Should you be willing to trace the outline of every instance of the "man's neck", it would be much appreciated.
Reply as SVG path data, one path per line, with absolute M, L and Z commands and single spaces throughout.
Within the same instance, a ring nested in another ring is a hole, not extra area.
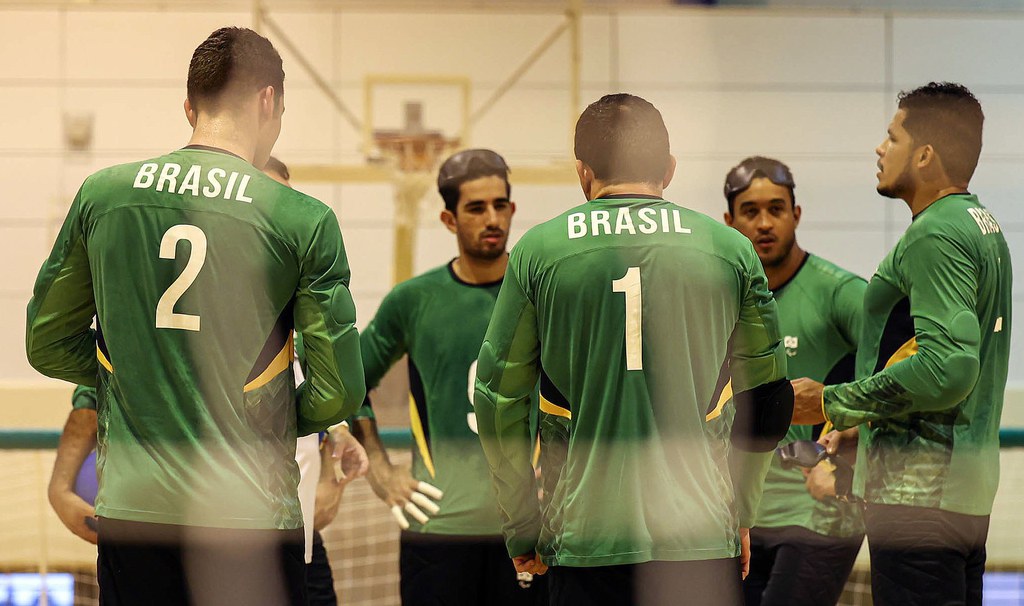
M 220 116 L 214 117 L 205 117 L 198 122 L 189 141 L 188 145 L 199 145 L 221 149 L 232 153 L 251 163 L 255 156 L 256 144 L 254 138 L 245 134 L 249 129 L 240 128 L 234 121 Z
M 795 243 L 781 263 L 771 266 L 764 267 L 765 273 L 768 280 L 768 288 L 773 291 L 789 282 L 795 275 L 802 265 L 807 255 L 807 253 Z
M 967 188 L 956 185 L 947 185 L 940 187 L 926 187 L 918 189 L 910 197 L 903 199 L 908 205 L 913 216 L 917 216 L 935 202 L 949 195 L 967 193 Z
M 465 283 L 474 285 L 494 283 L 503 279 L 508 264 L 508 254 L 506 253 L 494 259 L 479 259 L 463 254 L 456 258 L 452 264 L 452 268 L 456 276 Z
M 648 183 L 635 183 L 605 184 L 598 181 L 594 181 L 591 190 L 589 200 L 593 200 L 607 196 L 625 194 L 632 194 L 647 195 L 661 197 L 663 193 L 663 189 Z

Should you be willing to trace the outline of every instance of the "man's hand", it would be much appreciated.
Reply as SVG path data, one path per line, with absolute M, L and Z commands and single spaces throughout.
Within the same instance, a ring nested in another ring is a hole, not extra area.
M 436 515 L 441 508 L 433 501 L 443 499 L 443 492 L 431 484 L 419 481 L 412 477 L 408 468 L 388 465 L 372 466 L 368 479 L 374 491 L 390 508 L 393 516 L 400 527 L 404 530 L 409 528 L 409 522 L 405 516 L 406 512 L 422 524 L 426 524 L 430 520 L 427 514 Z
M 855 456 L 857 443 L 859 438 L 859 429 L 855 427 L 841 432 L 834 430 L 823 435 L 818 439 L 818 443 L 824 446 L 829 455 L 834 455 L 839 454 L 842 449 L 844 456 L 850 456 L 851 461 Z
M 802 468 L 805 478 L 805 483 L 808 493 L 815 499 L 819 501 L 824 501 L 831 498 L 836 498 L 835 479 L 834 472 L 835 468 L 833 464 L 827 460 L 822 460 L 815 467 L 810 469 Z
M 518 573 L 529 573 L 535 575 L 543 575 L 548 571 L 548 566 L 543 563 L 538 555 L 534 551 L 520 556 L 513 557 L 512 560 L 515 568 Z
M 794 392 L 794 401 L 792 425 L 816 425 L 826 421 L 823 410 L 822 400 L 824 387 L 821 383 L 805 378 L 801 378 L 792 381 Z
M 97 532 L 87 525 L 86 518 L 95 519 L 95 512 L 94 508 L 73 492 L 69 490 L 51 490 L 48 495 L 50 503 L 60 520 L 72 533 L 93 544 L 97 544 Z
M 364 448 L 345 426 L 330 429 L 328 433 L 328 444 L 324 447 L 331 448 L 332 459 L 340 462 L 341 476 L 336 479 L 343 486 L 355 479 L 365 476 L 369 469 L 369 459 Z
M 745 580 L 749 574 L 750 570 L 751 553 L 750 536 L 750 532 L 749 528 L 740 528 L 741 548 L 741 552 L 740 561 L 742 569 L 741 575 L 741 579 Z

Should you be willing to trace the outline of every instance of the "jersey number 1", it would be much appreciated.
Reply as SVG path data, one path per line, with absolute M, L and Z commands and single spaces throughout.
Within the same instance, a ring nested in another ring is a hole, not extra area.
M 625 293 L 625 328 L 626 366 L 627 370 L 643 370 L 642 349 L 642 296 L 640 267 L 628 267 L 624 276 L 612 282 L 612 291 L 618 293 Z
M 193 283 L 205 263 L 207 250 L 207 239 L 205 233 L 197 226 L 181 224 L 169 228 L 162 237 L 159 255 L 161 259 L 176 259 L 177 243 L 181 240 L 187 240 L 192 247 L 184 269 L 159 299 L 156 309 L 156 327 L 196 331 L 200 331 L 200 315 L 175 313 L 173 309 L 178 300 Z

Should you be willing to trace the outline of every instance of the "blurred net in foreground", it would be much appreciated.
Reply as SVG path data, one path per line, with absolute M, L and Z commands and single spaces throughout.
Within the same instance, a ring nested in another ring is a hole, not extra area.
M 0 505 L 4 512 L 0 519 L 0 572 L 72 572 L 75 576 L 75 605 L 87 606 L 98 604 L 95 574 L 95 549 L 67 532 L 47 505 L 45 490 L 54 456 L 53 450 L 24 451 L 0 450 Z M 366 481 L 357 481 L 347 487 L 338 517 L 323 533 L 334 573 L 335 587 L 342 605 L 395 606 L 400 603 L 398 588 L 398 529 L 386 507 L 373 493 Z M 985 606 L 1006 606 L 1024 604 L 1024 506 L 1024 447 L 1001 450 L 1002 479 L 993 512 L 988 541 L 988 572 L 986 579 Z M 871 604 L 867 552 L 865 545 L 840 602 L 842 606 L 867 606 Z M 409 464 L 408 450 L 391 449 L 392 459 L 396 464 Z

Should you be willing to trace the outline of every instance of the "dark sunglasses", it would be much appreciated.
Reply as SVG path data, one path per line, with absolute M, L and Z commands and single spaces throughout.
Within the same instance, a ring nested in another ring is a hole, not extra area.
M 724 190 L 725 197 L 730 201 L 736 195 L 750 187 L 751 181 L 759 176 L 767 177 L 774 184 L 785 187 L 791 190 L 795 189 L 795 183 L 792 175 L 788 167 L 780 162 L 766 158 L 754 158 L 746 160 L 734 168 L 728 173 L 725 181 Z
M 486 149 L 471 149 L 459 152 L 447 159 L 440 168 L 437 182 L 439 190 L 443 190 L 454 185 L 461 184 L 468 176 L 482 172 L 500 172 L 505 175 L 509 172 L 509 168 L 503 157 L 493 151 Z

